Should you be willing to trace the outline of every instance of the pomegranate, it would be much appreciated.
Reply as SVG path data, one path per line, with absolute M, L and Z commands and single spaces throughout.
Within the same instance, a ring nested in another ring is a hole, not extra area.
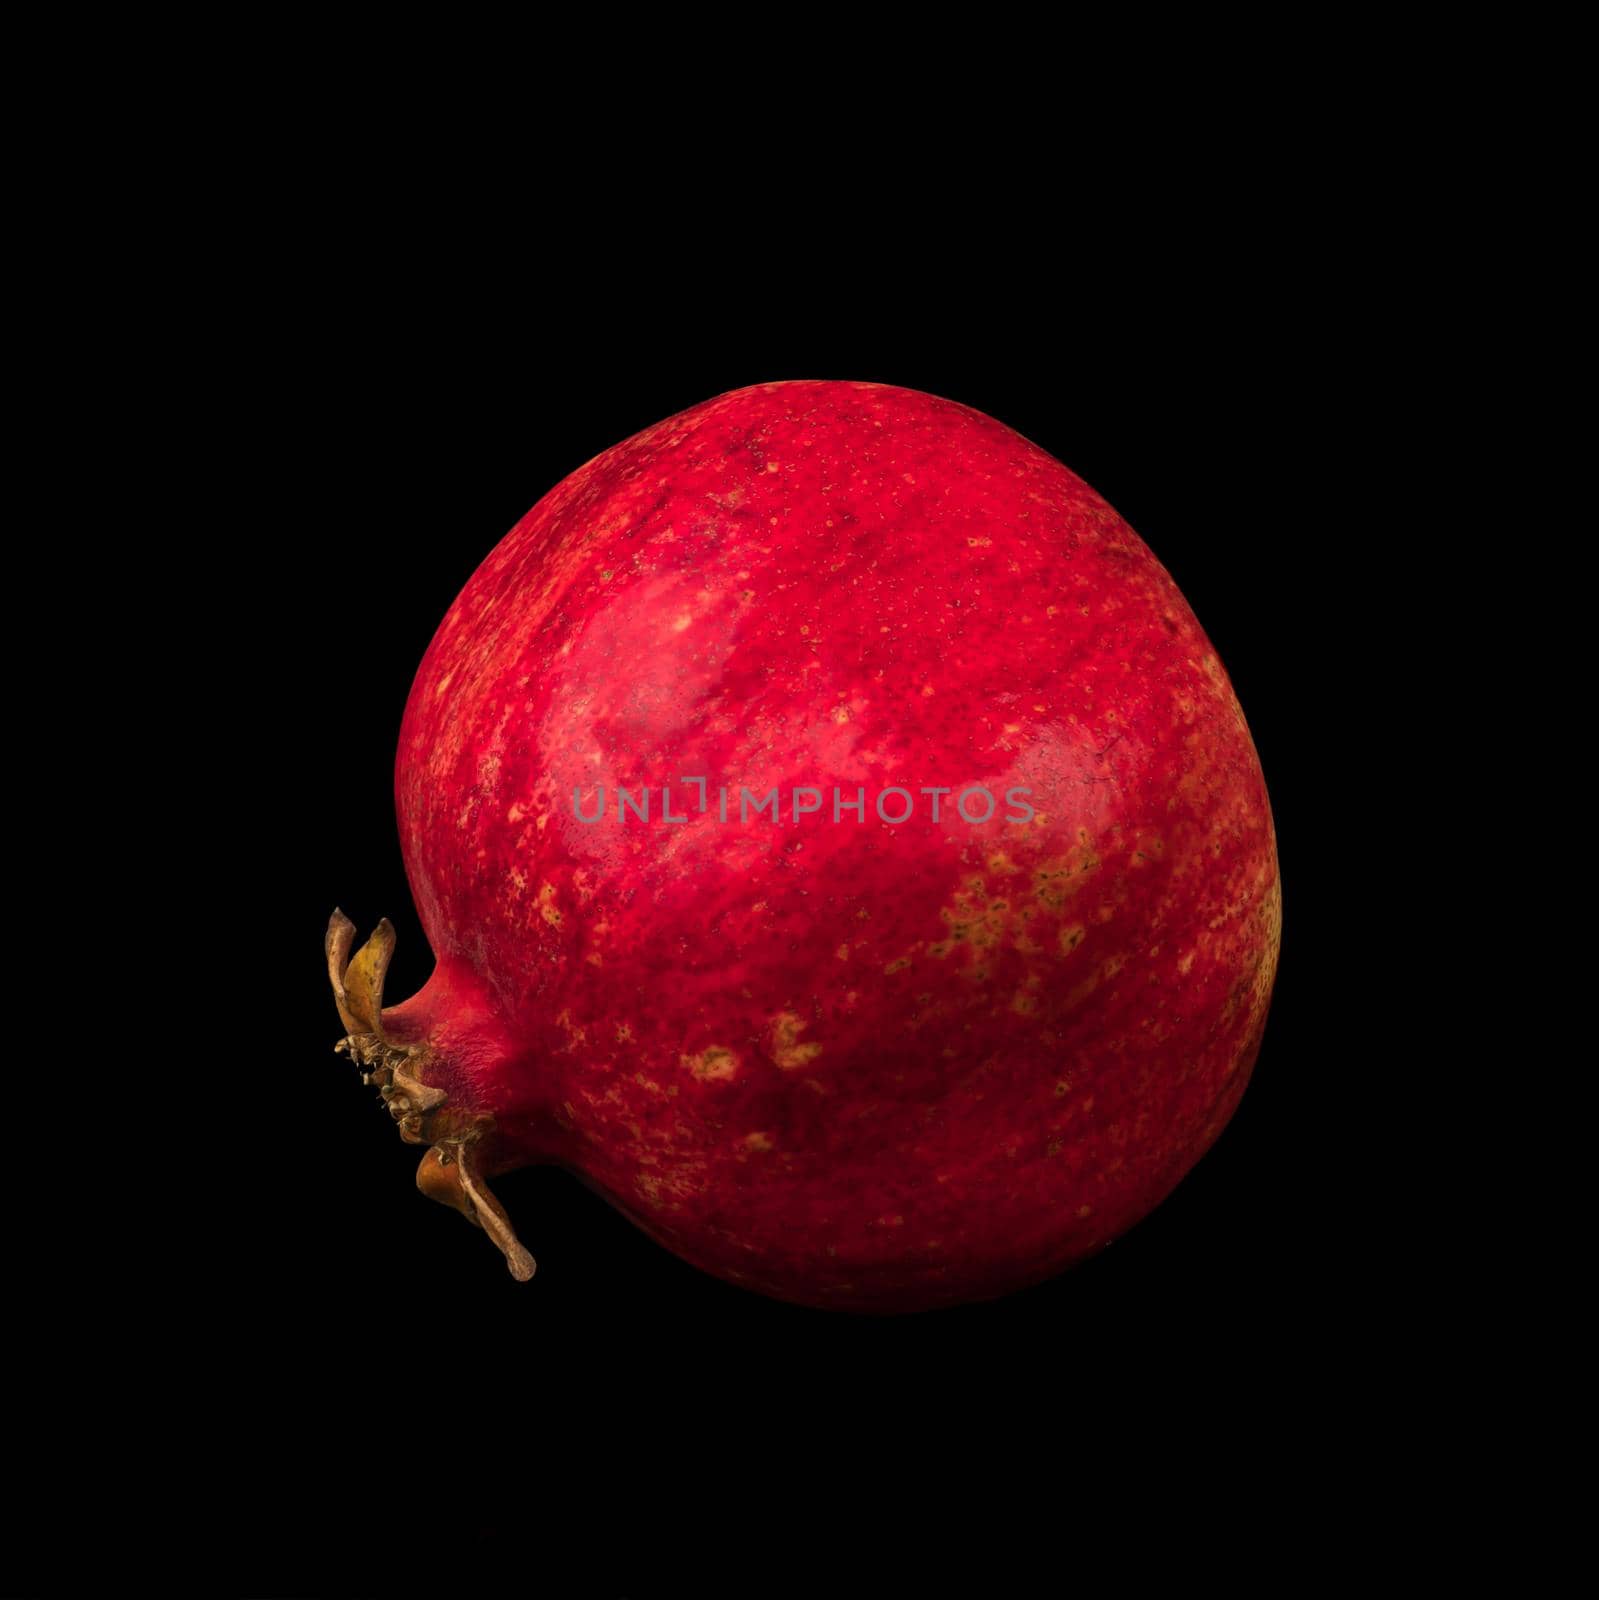
M 488 1186 L 495 1174 L 538 1162 L 567 1167 L 687 1262 L 753 1290 L 810 1306 L 890 1313 L 997 1296 L 1080 1262 L 1151 1212 L 1211 1145 L 1241 1099 L 1261 1042 L 1277 958 L 1281 907 L 1272 821 L 1259 762 L 1227 674 L 1171 578 L 1120 516 L 1063 465 L 995 420 L 945 399 L 876 383 L 767 383 L 714 398 L 607 450 L 552 489 L 493 550 L 448 612 L 421 664 L 403 718 L 395 786 L 405 866 L 437 965 L 419 994 L 385 1008 L 381 990 L 395 935 L 386 921 L 353 959 L 354 926 L 335 911 L 326 952 L 348 1050 L 378 1086 L 405 1139 L 426 1146 L 417 1183 L 490 1233 L 519 1279 L 535 1266 Z

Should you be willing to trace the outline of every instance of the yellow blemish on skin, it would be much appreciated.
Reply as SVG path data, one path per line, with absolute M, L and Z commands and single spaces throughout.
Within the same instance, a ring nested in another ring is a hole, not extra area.
M 924 697 L 930 697 L 934 695 L 935 691 L 931 685 L 924 685 L 921 692 Z
M 526 872 L 520 868 L 512 868 L 510 872 L 511 880 L 518 890 L 525 890 L 528 880 Z
M 947 945 L 968 944 L 977 949 L 986 949 L 998 943 L 1008 921 L 1009 902 L 1001 899 L 989 900 L 986 895 L 984 881 L 979 876 L 968 879 L 965 888 L 957 891 L 951 906 L 940 910 L 940 916 L 950 927 L 950 935 Z
M 1063 854 L 1044 863 L 1034 872 L 1034 894 L 1039 901 L 1052 910 L 1061 909 L 1068 897 L 1080 888 L 1083 880 L 1101 866 L 1101 859 L 1093 848 L 1086 829 L 1080 829 L 1078 835 L 1079 843 Z
M 1078 1208 L 1077 1214 L 1079 1218 L 1086 1218 L 1092 1213 L 1092 1206 L 1086 1204 Z
M 843 961 L 849 959 L 850 947 L 846 942 L 838 946 L 835 952 L 836 959 Z
M 823 1047 L 817 1043 L 799 1043 L 799 1034 L 808 1024 L 791 1012 L 781 1012 L 773 1019 L 772 1058 L 780 1070 L 790 1071 L 809 1063 L 822 1052 Z
M 1064 1009 L 1073 1009 L 1092 994 L 1100 983 L 1100 974 L 1095 972 L 1077 985 L 1065 996 Z
M 780 463 L 769 460 L 766 464 L 766 472 L 770 474 L 780 471 Z
M 1038 1010 L 1038 1001 L 1036 995 L 1023 990 L 1017 992 L 1012 1001 L 1011 1006 L 1012 1011 L 1020 1015 L 1032 1015 Z
M 621 1043 L 633 1042 L 634 1037 L 631 1026 L 624 1023 L 617 1026 L 616 1031 L 616 1042 Z
M 838 706 L 832 714 L 832 720 L 839 725 L 848 724 L 851 720 L 851 715 L 847 706 Z
M 1057 1098 L 1063 1098 L 1071 1091 L 1071 1080 L 1068 1078 L 1062 1078 L 1056 1082 L 1054 1089 L 1054 1093 Z
M 555 927 L 560 927 L 564 919 L 562 913 L 555 904 L 556 890 L 552 883 L 546 882 L 541 887 L 538 896 L 540 914 L 547 923 Z
M 1042 704 L 1036 704 L 1031 708 L 1038 712 L 1042 713 L 1047 710 L 1046 706 Z
M 1075 951 L 1082 942 L 1086 931 L 1081 923 L 1062 928 L 1059 937 L 1060 950 L 1063 955 L 1068 955 Z
M 1015 865 L 1007 853 L 1001 851 L 988 855 L 986 862 L 989 870 L 1000 876 L 1013 876 L 1020 872 L 1020 868 Z
M 969 547 L 976 548 L 989 547 L 992 543 L 991 539 L 984 537 L 968 537 L 967 542 Z
M 1053 617 L 1058 614 L 1059 607 L 1050 606 L 1046 608 L 1046 615 L 1049 617 Z
M 754 1152 L 767 1152 L 774 1148 L 773 1142 L 765 1132 L 755 1132 L 748 1135 L 743 1141 L 744 1148 Z
M 1130 860 L 1133 867 L 1140 868 L 1157 859 L 1164 853 L 1164 840 L 1160 835 L 1139 835 L 1131 854 Z
M 691 624 L 693 619 L 691 614 L 684 613 L 672 623 L 672 631 L 677 632 L 681 632 L 687 629 Z
M 724 1081 L 732 1078 L 738 1070 L 738 1059 L 729 1049 L 719 1046 L 712 1046 L 695 1055 L 684 1055 L 680 1057 L 681 1062 L 698 1081 Z
M 524 810 L 520 803 L 513 803 L 507 813 L 507 823 L 514 824 L 519 823 L 525 814 Z
M 546 812 L 540 814 L 535 821 L 535 827 L 540 832 L 544 831 L 549 820 L 549 814 Z
M 1252 978 L 1253 997 L 1256 1007 L 1264 1006 L 1270 994 L 1276 971 L 1280 952 L 1281 918 L 1281 898 L 1280 883 L 1274 881 L 1267 890 L 1255 914 L 1263 935 L 1263 942 Z
M 890 975 L 909 967 L 911 963 L 911 957 L 905 956 L 888 963 L 884 969 L 885 975 Z

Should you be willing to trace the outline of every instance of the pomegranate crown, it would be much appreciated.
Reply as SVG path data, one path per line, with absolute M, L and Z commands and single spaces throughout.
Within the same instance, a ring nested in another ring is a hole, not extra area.
M 386 917 L 358 952 L 351 956 L 356 928 L 336 907 L 324 938 L 327 966 L 338 1014 L 347 1032 L 334 1051 L 348 1054 L 362 1070 L 362 1082 L 376 1086 L 405 1143 L 429 1145 L 417 1172 L 417 1187 L 428 1197 L 453 1207 L 489 1235 L 505 1256 L 512 1276 L 523 1282 L 534 1276 L 535 1260 L 518 1241 L 506 1213 L 487 1186 L 479 1163 L 482 1143 L 493 1132 L 493 1117 L 452 1109 L 446 1091 L 425 1081 L 434 1053 L 427 1042 L 405 1044 L 392 1038 L 384 1028 L 382 998 L 384 981 L 396 943 L 395 929 Z

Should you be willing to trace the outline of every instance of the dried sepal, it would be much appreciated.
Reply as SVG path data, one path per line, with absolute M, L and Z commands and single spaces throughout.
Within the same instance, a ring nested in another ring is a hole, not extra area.
M 478 1147 L 493 1131 L 493 1118 L 450 1108 L 447 1092 L 423 1079 L 432 1052 L 427 1044 L 400 1045 L 390 1040 L 382 1026 L 382 987 L 397 942 L 393 927 L 386 918 L 352 959 L 355 925 L 336 908 L 325 936 L 325 956 L 338 1014 L 348 1032 L 334 1049 L 349 1056 L 362 1070 L 362 1083 L 376 1086 L 405 1143 L 431 1145 L 416 1173 L 418 1188 L 430 1198 L 453 1207 L 486 1232 L 503 1254 L 513 1277 L 522 1282 L 532 1278 L 537 1264 L 517 1239 L 506 1213 L 489 1188 L 479 1166 Z

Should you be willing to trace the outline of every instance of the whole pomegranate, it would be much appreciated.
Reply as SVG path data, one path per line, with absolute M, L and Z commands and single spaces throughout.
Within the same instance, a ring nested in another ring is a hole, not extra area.
M 711 399 L 604 452 L 550 491 L 491 552 L 446 616 L 419 669 L 404 716 L 395 784 L 405 864 L 437 966 L 420 994 L 385 1010 L 380 990 L 395 936 L 386 921 L 352 961 L 353 925 L 335 912 L 326 951 L 349 1050 L 379 1086 L 406 1139 L 426 1145 L 418 1185 L 489 1231 L 520 1279 L 534 1270 L 486 1180 L 533 1162 L 572 1169 L 663 1245 L 702 1269 L 766 1294 L 819 1307 L 896 1312 L 1000 1295 L 1081 1261 L 1146 1215 L 1200 1158 L 1239 1103 L 1261 1042 L 1279 946 L 1280 904 L 1272 822 L 1259 762 L 1226 672 L 1171 578 L 1117 513 L 1059 462 L 989 417 L 923 393 L 862 382 L 767 383 Z

